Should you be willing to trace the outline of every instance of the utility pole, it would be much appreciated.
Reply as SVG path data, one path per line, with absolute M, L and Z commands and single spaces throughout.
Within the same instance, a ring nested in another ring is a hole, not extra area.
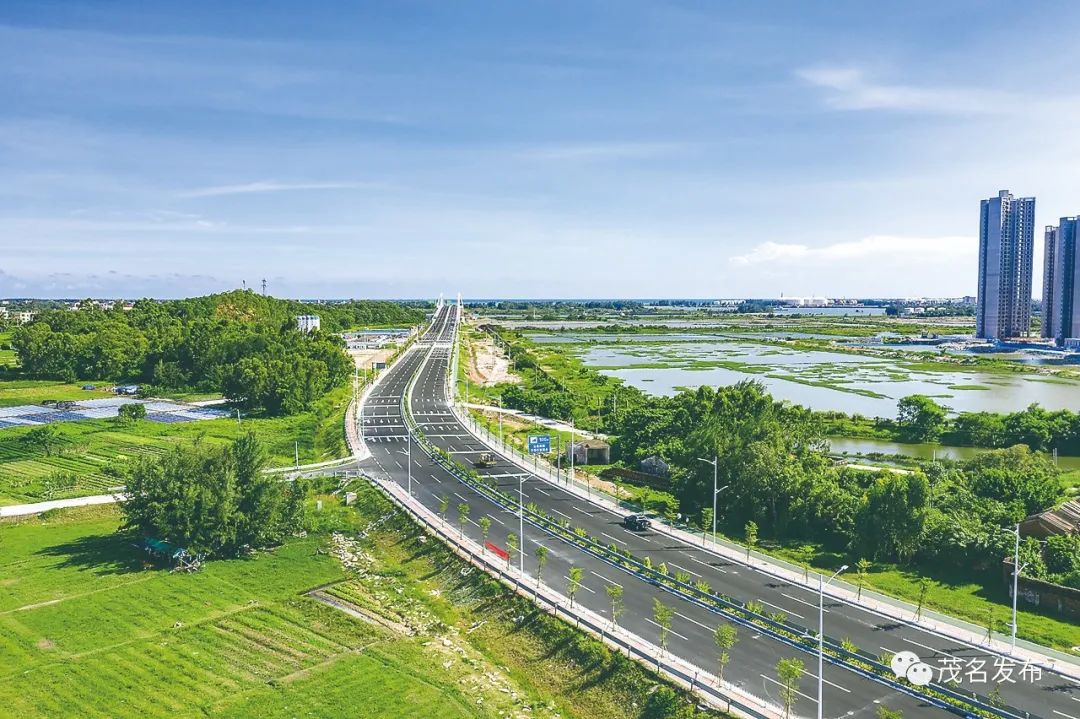
M 294 441 L 294 455 L 295 467 L 299 469 L 298 448 L 298 441 Z
M 407 444 L 408 448 L 407 452 L 408 474 L 408 493 L 411 498 L 412 495 L 411 485 L 412 477 L 412 471 L 411 448 L 412 444 L 411 435 L 411 430 L 407 428 Z
M 265 297 L 267 293 L 266 294 L 267 286 L 267 281 L 264 277 L 261 282 L 262 295 Z

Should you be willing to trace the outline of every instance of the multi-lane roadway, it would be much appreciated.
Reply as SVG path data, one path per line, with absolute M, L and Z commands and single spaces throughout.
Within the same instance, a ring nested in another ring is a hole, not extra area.
M 462 464 L 471 465 L 486 448 L 451 412 L 446 394 L 446 377 L 457 313 L 452 304 L 438 310 L 431 327 L 418 345 L 398 362 L 368 396 L 362 408 L 363 437 L 373 456 L 364 463 L 368 470 L 408 485 L 410 445 L 412 462 L 411 481 L 413 495 L 434 510 L 445 496 L 452 508 L 464 502 L 471 508 L 465 532 L 477 540 L 481 534 L 477 520 L 485 515 L 491 518 L 490 541 L 505 547 L 507 534 L 519 532 L 517 514 L 482 497 L 429 458 L 409 437 L 402 411 L 406 403 L 419 432 Z M 542 478 L 530 475 L 519 485 L 524 470 L 501 457 L 494 466 L 478 470 L 496 481 L 501 490 L 516 495 L 520 487 L 526 503 L 536 503 L 543 511 L 639 557 L 650 556 L 655 566 L 664 561 L 672 573 L 683 572 L 740 601 L 755 599 L 769 612 L 781 612 L 804 626 L 816 627 L 818 594 L 713 554 L 704 549 L 656 532 L 633 532 L 621 527 L 621 516 L 583 499 Z M 1041 678 L 1020 674 L 1021 664 L 1014 665 L 1009 682 L 1003 675 L 1010 663 L 984 650 L 876 614 L 861 607 L 826 599 L 825 632 L 830 637 L 850 639 L 857 646 L 876 655 L 911 650 L 936 669 L 956 657 L 961 668 L 961 685 L 987 696 L 996 684 L 1004 702 L 1048 719 L 1080 719 L 1080 686 L 1058 675 L 1043 671 Z M 652 618 L 654 597 L 676 609 L 667 650 L 703 668 L 714 668 L 717 654 L 711 633 L 723 618 L 610 565 L 572 545 L 526 524 L 523 546 L 526 571 L 535 572 L 535 547 L 543 543 L 549 550 L 543 581 L 563 591 L 571 565 L 582 568 L 584 578 L 576 600 L 601 615 L 611 614 L 605 587 L 613 582 L 624 586 L 625 613 L 619 623 L 645 639 L 656 642 L 660 630 Z M 775 662 L 784 657 L 800 657 L 807 664 L 795 710 L 798 715 L 816 715 L 816 657 L 747 628 L 742 629 L 724 678 L 753 693 L 778 702 Z M 824 665 L 824 717 L 873 717 L 881 704 L 901 711 L 905 717 L 946 716 L 945 711 L 839 666 Z

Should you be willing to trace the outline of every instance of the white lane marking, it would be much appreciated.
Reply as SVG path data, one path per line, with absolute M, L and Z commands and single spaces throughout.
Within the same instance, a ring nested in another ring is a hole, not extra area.
M 688 638 L 681 634 L 680 634 L 672 629 L 669 629 L 669 632 L 674 635 L 688 641 Z M 661 628 L 659 624 L 654 621 L 650 619 L 646 618 L 646 621 L 655 626 Z
M 668 564 L 673 567 L 680 569 L 694 576 L 700 577 L 701 575 L 672 561 L 669 561 Z
M 851 690 L 836 684 L 827 679 L 823 679 L 823 682 L 843 691 L 847 693 L 851 693 Z M 810 677 L 816 680 L 818 675 L 808 671 L 805 673 Z
M 589 569 L 591 575 L 592 574 L 603 581 L 613 585 L 621 586 L 616 582 L 605 577 Z
M 581 582 L 578 583 L 578 588 L 588 590 L 591 594 L 596 592 L 585 585 Z M 570 579 L 568 576 L 564 575 L 564 579 L 566 579 L 569 583 Z
M 766 675 L 762 674 L 760 676 L 767 681 L 771 682 L 780 686 L 785 686 L 778 681 Z M 796 690 L 797 694 L 809 700 L 816 705 L 817 701 L 816 698 L 807 695 L 803 693 Z
M 786 614 L 797 617 L 801 619 L 805 619 L 805 617 L 793 611 L 784 608 L 780 606 L 769 602 L 764 600 L 759 600 L 763 604 L 774 608 Z
M 692 556 L 686 557 L 691 561 L 693 561 L 703 566 L 711 568 L 722 573 L 728 573 L 728 570 L 720 567 L 716 567 L 706 562 L 699 560 Z
M 552 508 L 552 512 L 553 511 L 567 519 L 572 519 L 570 516 L 556 509 Z
M 905 637 L 901 637 L 902 640 L 914 645 L 932 652 L 933 654 L 942 653 L 937 649 L 924 644 L 919 643 Z
M 622 544 L 627 544 L 625 542 L 605 532 L 601 532 L 600 534 L 614 541 L 615 542 Z
M 709 631 L 713 631 L 713 628 L 706 625 L 694 619 L 682 614 L 678 612 L 675 612 L 675 615 L 700 627 Z
M 1055 709 L 1054 711 L 1052 712 L 1063 717 L 1066 717 L 1066 719 L 1078 719 L 1078 718 L 1068 714 L 1062 712 Z
M 813 608 L 817 608 L 817 605 L 786 593 L 781 592 L 782 596 L 805 605 Z M 827 609 L 823 610 L 827 613 L 830 611 Z

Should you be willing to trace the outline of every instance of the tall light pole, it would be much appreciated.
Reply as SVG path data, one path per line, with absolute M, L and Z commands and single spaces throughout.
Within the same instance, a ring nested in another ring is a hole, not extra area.
M 712 510 L 712 538 L 715 545 L 716 540 L 716 515 L 717 495 L 722 491 L 728 488 L 729 484 L 717 489 L 718 469 L 718 456 L 714 455 L 714 459 L 710 460 L 698 458 L 698 460 L 707 464 L 711 464 L 714 470 L 713 475 Z
M 570 460 L 569 477 L 568 487 L 570 486 L 575 478 L 575 472 L 574 468 L 575 460 L 575 427 L 574 420 L 572 417 L 570 421 L 571 429 L 571 438 L 569 456 Z
M 501 396 L 496 398 L 498 405 L 499 410 L 498 414 L 499 430 L 499 440 L 500 446 L 504 446 L 503 443 L 502 415 L 502 401 Z
M 523 515 L 524 506 L 523 497 L 523 484 L 528 475 L 524 473 L 519 474 L 519 571 L 524 577 L 524 564 L 525 542 Z
M 412 477 L 411 445 L 411 431 L 406 426 L 407 432 L 407 445 L 408 481 L 408 493 L 411 498 L 412 495 L 411 485 Z
M 1017 630 L 1017 615 L 1018 581 L 1019 575 L 1022 568 L 1019 561 L 1020 533 L 1020 526 L 1018 523 L 1015 527 L 1014 562 L 1012 604 L 1011 643 L 1011 648 L 1010 653 L 1015 654 Z
M 824 587 L 833 581 L 838 575 L 847 570 L 848 565 L 842 565 L 830 578 L 827 582 L 822 581 L 824 576 L 819 573 L 819 616 L 818 647 L 817 690 L 817 719 L 822 719 L 823 715 L 823 619 Z

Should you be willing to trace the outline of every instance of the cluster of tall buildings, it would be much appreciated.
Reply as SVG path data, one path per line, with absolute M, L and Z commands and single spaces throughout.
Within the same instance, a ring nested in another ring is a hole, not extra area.
M 976 336 L 985 339 L 1008 339 L 1030 335 L 1032 300 L 1035 198 L 1017 198 L 1003 189 L 997 196 L 981 201 L 980 213 L 978 294 L 976 316 Z M 1045 260 L 1043 280 L 1042 336 L 1054 340 L 1062 346 L 1080 338 L 1080 266 L 1076 250 L 1080 220 L 1076 217 L 1063 217 L 1057 226 L 1047 226 L 1045 230 Z

